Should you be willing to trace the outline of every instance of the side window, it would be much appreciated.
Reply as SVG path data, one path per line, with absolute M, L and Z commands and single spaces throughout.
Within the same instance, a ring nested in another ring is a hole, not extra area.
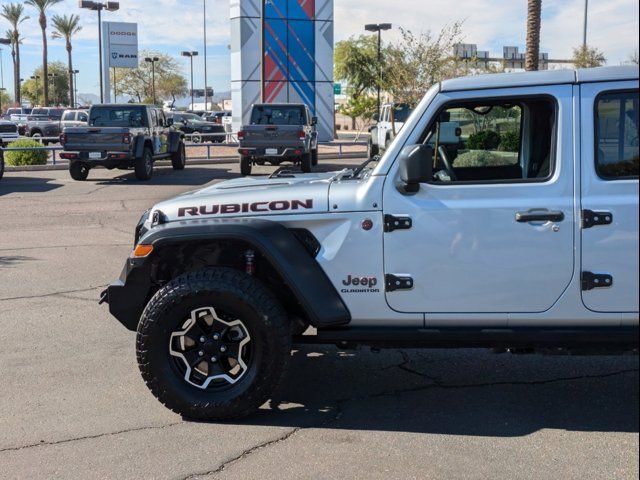
M 639 178 L 639 91 L 604 93 L 597 98 L 595 111 L 596 139 L 596 170 L 600 177 L 611 180 L 629 178 Z
M 519 98 L 505 99 L 497 101 L 478 101 L 450 104 L 443 109 L 427 133 L 424 141 L 433 148 L 434 181 L 438 183 L 459 182 L 494 182 L 543 181 L 549 178 L 553 172 L 556 155 L 554 150 L 556 109 L 555 101 L 544 98 L 527 99 Z
M 88 120 L 88 116 L 87 114 L 83 112 L 79 112 L 78 115 L 77 120 L 81 122 L 87 122 Z
M 64 114 L 63 121 L 74 121 L 75 119 L 75 113 L 73 112 L 68 112 Z
M 158 117 L 157 112 L 155 109 L 151 109 L 150 111 L 152 123 L 152 127 L 157 127 L 158 125 Z

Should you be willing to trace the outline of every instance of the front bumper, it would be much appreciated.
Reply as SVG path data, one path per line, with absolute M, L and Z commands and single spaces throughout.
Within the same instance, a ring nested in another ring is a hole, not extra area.
M 148 300 L 151 294 L 150 268 L 143 259 L 131 259 L 130 257 L 127 261 L 118 280 L 110 285 L 101 295 L 101 303 L 108 303 L 110 313 L 124 326 L 131 331 L 136 331 L 141 316 Z

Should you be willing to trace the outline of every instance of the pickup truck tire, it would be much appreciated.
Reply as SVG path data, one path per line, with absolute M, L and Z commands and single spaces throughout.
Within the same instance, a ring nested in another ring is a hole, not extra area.
M 316 148 L 312 150 L 312 166 L 314 166 L 314 167 L 318 165 L 318 149 Z
M 167 284 L 153 296 L 143 313 L 138 328 L 136 345 L 138 364 L 144 380 L 155 397 L 168 408 L 186 418 L 203 421 L 231 420 L 251 414 L 272 397 L 282 380 L 290 360 L 291 340 L 289 320 L 282 306 L 271 292 L 258 280 L 237 270 L 226 268 L 210 268 L 184 274 Z M 235 373 L 229 370 L 234 365 Z
M 301 159 L 301 169 L 303 173 L 308 173 L 312 172 L 313 168 L 313 154 L 314 153 L 310 152 L 309 153 L 302 156 Z
M 186 149 L 184 143 L 180 142 L 176 151 L 176 152 L 172 153 L 171 159 L 172 163 L 173 170 L 184 170 L 186 163 Z
M 0 181 L 3 177 L 5 168 L 5 163 L 4 159 L 3 154 L 4 153 L 0 152 Z M 0 148 L 2 148 L 2 146 L 0 143 Z
M 240 159 L 240 167 L 241 175 L 246 176 L 250 176 L 252 171 L 252 164 L 251 157 L 245 156 L 241 156 Z
M 379 149 L 378 145 L 374 144 L 372 139 L 371 137 L 368 141 L 367 146 L 367 155 L 368 159 L 372 159 L 376 156 L 379 155 Z
M 147 181 L 151 179 L 153 175 L 153 153 L 149 147 L 145 147 L 142 156 L 135 161 L 135 165 L 134 169 L 136 178 L 141 181 Z
M 69 164 L 69 169 L 70 175 L 73 180 L 80 181 L 85 181 L 88 177 L 89 171 L 89 167 L 85 164 L 81 162 L 73 162 Z

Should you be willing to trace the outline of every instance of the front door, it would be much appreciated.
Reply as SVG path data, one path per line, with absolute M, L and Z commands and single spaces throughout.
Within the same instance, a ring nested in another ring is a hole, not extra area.
M 412 278 L 412 288 L 387 289 L 387 301 L 392 308 L 401 312 L 448 313 L 534 313 L 549 310 L 568 287 L 574 270 L 574 194 L 572 85 L 561 86 L 470 92 L 440 93 L 429 109 L 422 131 L 411 143 L 428 143 L 434 148 L 434 181 L 422 184 L 418 193 L 412 195 L 402 194 L 392 180 L 385 183 L 384 214 L 412 219 L 412 228 L 387 232 L 384 239 L 385 271 L 388 280 Z
M 613 86 L 609 83 L 584 84 L 581 88 L 582 142 L 582 175 L 581 196 L 583 216 L 590 216 L 582 230 L 582 267 L 585 285 L 582 294 L 585 307 L 598 312 L 639 312 L 639 202 L 638 164 L 639 148 L 639 95 L 637 82 L 625 82 Z

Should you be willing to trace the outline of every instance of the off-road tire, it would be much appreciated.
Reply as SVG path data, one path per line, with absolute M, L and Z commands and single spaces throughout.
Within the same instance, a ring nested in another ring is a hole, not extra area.
M 318 149 L 316 148 L 312 150 L 312 162 L 311 162 L 314 167 L 318 165 Z
M 183 142 L 180 142 L 176 151 L 176 152 L 172 153 L 171 159 L 173 170 L 184 170 L 186 165 L 186 148 Z
M 252 162 L 251 157 L 245 156 L 241 156 L 240 159 L 240 171 L 242 176 L 250 176 L 252 172 Z
M 303 173 L 308 173 L 312 172 L 313 168 L 313 161 L 312 156 L 314 155 L 310 152 L 307 154 L 302 155 L 301 159 L 300 160 L 301 169 Z
M 368 159 L 372 159 L 376 156 L 379 155 L 379 146 L 374 144 L 372 139 L 371 137 L 368 141 L 367 146 L 367 155 Z
M 393 141 L 393 137 L 392 139 L 391 136 L 387 136 L 386 140 L 385 141 L 385 151 L 389 151 L 388 150 L 391 145 Z
M 70 175 L 73 180 L 80 181 L 85 181 L 88 177 L 89 172 L 90 168 L 85 164 L 81 162 L 73 162 L 69 164 L 69 169 Z
M 5 163 L 4 159 L 3 154 L 4 153 L 0 152 L 0 180 L 2 179 L 4 174 L 5 168 Z M 0 143 L 0 148 L 2 148 L 2 146 Z
M 258 280 L 239 271 L 227 268 L 210 268 L 184 274 L 167 284 L 153 296 L 142 315 L 137 334 L 137 358 L 142 377 L 155 397 L 168 408 L 186 418 L 203 421 L 214 421 L 235 419 L 249 415 L 271 398 L 281 382 L 288 366 L 291 350 L 290 324 L 285 311 L 271 292 Z M 207 307 L 223 309 L 240 317 L 250 334 L 254 356 L 244 377 L 230 388 L 223 390 L 203 390 L 188 383 L 175 372 L 169 350 L 171 332 L 182 325 L 194 309 Z
M 141 157 L 135 160 L 135 164 L 134 169 L 136 178 L 141 181 L 147 181 L 151 179 L 153 175 L 153 155 L 152 150 L 148 147 L 144 147 L 143 153 Z

